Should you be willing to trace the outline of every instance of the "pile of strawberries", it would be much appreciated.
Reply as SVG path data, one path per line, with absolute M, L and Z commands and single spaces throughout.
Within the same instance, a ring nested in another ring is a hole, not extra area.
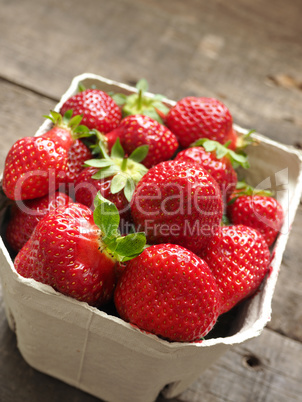
M 53 124 L 47 132 L 39 136 L 22 138 L 13 145 L 6 158 L 3 176 L 3 189 L 11 204 L 6 233 L 6 242 L 15 255 L 14 263 L 18 274 L 49 285 L 61 293 L 99 308 L 104 308 L 112 302 L 119 316 L 144 331 L 150 332 L 170 341 L 190 342 L 199 340 L 210 332 L 221 315 L 256 292 L 269 270 L 271 246 L 275 240 L 284 219 L 282 207 L 270 194 L 256 190 L 238 179 L 237 167 L 250 168 L 247 158 L 242 149 L 244 141 L 233 128 L 232 117 L 227 107 L 217 99 L 200 97 L 185 97 L 168 109 L 161 96 L 148 97 L 144 95 L 146 84 L 142 79 L 138 84 L 136 93 L 129 95 L 106 93 L 98 89 L 82 89 L 63 104 L 60 113 L 52 111 L 49 116 Z

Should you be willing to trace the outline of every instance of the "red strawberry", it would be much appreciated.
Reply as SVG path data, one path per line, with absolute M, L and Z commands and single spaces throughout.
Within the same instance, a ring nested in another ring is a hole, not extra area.
M 218 159 L 215 153 L 208 152 L 202 147 L 192 147 L 182 151 L 176 156 L 175 160 L 193 162 L 197 163 L 205 169 L 217 182 L 220 188 L 222 194 L 223 200 L 227 199 L 229 195 L 233 192 L 236 187 L 237 179 L 237 175 L 230 161 L 227 157 L 223 157 L 220 159 Z
M 65 205 L 73 201 L 70 197 L 60 192 L 56 192 L 56 193 L 39 198 L 22 202 L 17 202 L 12 205 L 10 213 L 10 216 L 6 230 L 6 239 L 11 248 L 16 251 L 19 251 L 29 239 L 34 229 L 38 223 L 43 217 L 56 208 Z
M 183 148 L 187 147 L 199 138 L 208 138 L 224 144 L 231 139 L 232 133 L 232 117 L 227 107 L 217 99 L 201 97 L 194 97 L 186 97 L 177 102 L 169 111 L 166 118 L 166 124 L 171 131 L 176 135 L 180 144 Z
M 66 295 L 99 307 L 112 298 L 115 282 L 115 273 L 114 266 L 117 261 L 129 260 L 141 252 L 145 244 L 145 236 L 137 233 L 123 237 L 118 233 L 119 216 L 115 206 L 101 197 L 97 197 L 94 215 L 88 207 L 78 204 L 72 203 L 67 206 L 58 208 L 44 217 L 37 225 L 31 237 L 18 254 L 15 260 L 15 267 L 18 273 L 27 278 L 31 278 L 51 286 L 58 291 Z
M 255 293 L 259 287 L 268 271 L 270 259 L 270 253 L 267 245 L 264 239 L 259 232 L 252 228 L 242 225 L 236 225 L 221 227 L 208 244 L 203 253 L 203 258 L 207 263 L 215 277 L 221 294 L 221 313 L 227 312 L 239 302 Z
M 79 173 L 85 160 L 92 156 L 87 147 L 77 139 L 78 135 L 87 135 L 88 129 L 83 126 L 78 126 L 82 118 L 76 117 L 70 120 L 70 112 L 63 117 L 58 113 L 52 111 L 48 117 L 54 124 L 52 128 L 42 135 L 35 137 L 25 137 L 17 141 L 10 150 L 6 158 L 3 177 L 3 189 L 8 198 L 15 200 L 22 200 L 38 198 L 55 191 L 58 187 L 60 183 L 69 182 Z
M 148 168 L 149 168 L 163 161 L 170 159 L 174 154 L 178 147 L 178 142 L 174 134 L 168 129 L 157 121 L 154 120 L 148 116 L 141 115 L 135 114 L 137 115 L 131 115 L 124 118 L 121 123 L 114 131 L 114 135 L 117 135 L 126 154 L 130 154 L 138 147 L 144 145 L 149 145 L 149 151 L 147 156 L 142 163 Z
M 69 149 L 68 154 L 67 166 L 66 177 L 64 181 L 67 183 L 74 183 L 80 173 L 84 168 L 84 164 L 86 160 L 92 159 L 92 154 L 88 147 L 79 139 L 73 142 Z
M 136 227 L 145 231 L 149 243 L 154 244 L 171 242 L 182 246 L 192 251 L 198 255 L 214 234 L 219 226 L 222 218 L 222 196 L 216 181 L 201 167 L 196 164 L 180 161 L 165 161 L 155 166 L 148 171 L 139 182 L 133 194 L 131 202 L 131 212 Z
M 84 162 L 92 157 L 92 153 L 89 148 L 82 142 L 81 137 L 92 138 L 95 134 L 94 132 L 90 132 L 86 126 L 80 124 L 82 119 L 81 116 L 76 116 L 72 119 L 72 111 L 68 110 L 63 116 L 56 112 L 51 111 L 50 116 L 45 116 L 53 122 L 53 126 L 44 136 L 46 135 L 61 144 L 67 151 L 67 163 L 65 177 L 61 181 L 68 184 L 74 182 L 77 176 L 83 168 Z
M 98 89 L 87 89 L 74 95 L 64 102 L 61 108 L 61 114 L 65 114 L 69 110 L 73 110 L 73 116 L 79 115 L 83 115 L 82 123 L 90 129 L 94 128 L 103 133 L 107 133 L 117 127 L 121 119 L 121 113 L 120 109 L 113 99 L 106 93 Z
M 146 248 L 140 255 L 129 262 L 117 285 L 114 296 L 115 305 L 121 318 L 135 325 L 141 329 L 155 334 L 171 341 L 189 342 L 198 340 L 209 332 L 215 324 L 219 313 L 220 297 L 218 289 L 213 276 L 207 265 L 203 260 L 184 248 L 174 244 L 161 244 Z
M 283 209 L 280 203 L 270 195 L 264 194 L 255 190 L 251 190 L 252 188 L 247 186 L 245 190 L 234 192 L 229 202 L 227 209 L 227 215 L 231 222 L 235 224 L 242 224 L 258 230 L 262 235 L 269 246 L 271 246 L 275 240 L 282 226 L 284 218 L 284 214 Z
M 17 141 L 10 150 L 6 158 L 5 163 L 3 177 L 3 189 L 7 197 L 14 200 L 19 200 L 32 199 L 41 197 L 58 188 L 59 182 L 65 177 L 67 166 L 67 150 L 57 143 L 49 139 L 45 135 L 38 137 L 25 137 Z

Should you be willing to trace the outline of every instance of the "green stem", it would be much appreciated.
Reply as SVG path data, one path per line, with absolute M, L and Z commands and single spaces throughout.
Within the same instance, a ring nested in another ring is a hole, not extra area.
M 138 95 L 138 110 L 140 110 L 142 106 L 143 96 L 143 92 L 140 88 Z
M 121 170 L 124 171 L 128 168 L 127 167 L 128 159 L 126 158 L 124 158 L 121 164 Z

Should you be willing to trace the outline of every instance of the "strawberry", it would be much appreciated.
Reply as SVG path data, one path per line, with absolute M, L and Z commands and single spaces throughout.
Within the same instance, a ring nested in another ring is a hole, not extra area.
M 63 116 L 55 111 L 51 111 L 49 116 L 44 116 L 50 119 L 53 123 L 52 129 L 47 132 L 47 136 L 51 136 L 54 140 L 56 139 L 67 151 L 67 157 L 65 177 L 61 181 L 67 184 L 74 182 L 77 176 L 83 168 L 84 162 L 92 157 L 92 153 L 89 148 L 89 147 L 84 144 L 81 137 L 86 137 L 84 138 L 92 137 L 97 133 L 93 131 L 89 131 L 87 127 L 83 125 L 80 125 L 82 119 L 81 116 L 76 116 L 72 119 L 72 111 L 68 110 Z
M 82 115 L 82 123 L 90 129 L 94 128 L 103 133 L 107 133 L 117 127 L 121 119 L 121 113 L 120 109 L 116 103 L 108 94 L 101 90 L 97 89 L 85 89 L 72 96 L 64 102 L 61 108 L 61 114 L 64 115 L 69 110 L 73 110 L 73 116 Z
M 228 199 L 231 194 L 235 190 L 238 179 L 237 178 L 237 174 L 235 170 L 239 165 L 246 168 L 249 166 L 246 158 L 243 154 L 238 154 L 216 141 L 205 139 L 201 139 L 193 143 L 191 147 L 184 150 L 177 154 L 175 160 L 194 162 L 198 164 L 208 171 L 208 172 L 217 182 L 220 188 L 224 201 Z
M 121 318 L 135 325 L 142 330 L 155 334 L 170 341 L 189 342 L 196 341 L 207 334 L 215 324 L 219 313 L 220 295 L 214 278 L 207 264 L 193 253 L 179 245 L 167 244 L 161 244 L 148 247 L 137 257 L 130 261 L 119 279 L 114 296 L 115 306 Z
M 264 239 L 258 231 L 252 228 L 242 225 L 232 225 L 230 226 L 223 226 L 214 236 L 203 251 L 202 257 L 207 263 L 215 277 L 221 294 L 221 314 L 228 311 L 241 301 L 254 294 L 259 287 L 268 271 L 270 259 L 270 253 L 267 245 Z
M 95 200 L 96 206 L 94 213 L 87 207 L 80 204 L 72 203 L 66 206 L 58 208 L 41 219 L 29 240 L 23 247 L 15 259 L 15 268 L 20 275 L 49 285 L 61 293 L 94 306 L 101 306 L 112 298 L 115 284 L 115 272 L 114 267 L 117 261 L 126 261 L 133 258 L 141 252 L 145 245 L 145 237 L 143 233 L 134 233 L 123 237 L 118 232 L 119 216 L 116 206 L 98 195 Z
M 208 138 L 219 142 L 223 144 L 230 140 L 233 134 L 232 123 L 232 117 L 229 110 L 223 103 L 218 100 L 213 98 L 198 97 L 194 97 L 186 97 L 180 100 L 171 108 L 166 117 L 166 125 L 177 137 L 181 147 L 186 148 L 195 141 L 200 138 Z
M 8 153 L 5 162 L 3 177 L 3 189 L 7 197 L 13 200 L 21 200 L 32 199 L 41 197 L 58 188 L 60 182 L 65 177 L 67 166 L 67 150 L 53 140 L 49 139 L 45 135 L 38 137 L 25 137 L 16 141 Z
M 64 182 L 68 184 L 69 183 L 74 183 L 76 179 L 80 173 L 84 168 L 84 164 L 86 160 L 92 159 L 92 153 L 88 147 L 79 139 L 76 139 L 70 147 L 68 152 L 67 167 L 66 176 Z
M 268 193 L 264 191 L 254 189 L 250 186 L 244 184 L 242 188 L 234 192 L 230 198 L 227 209 L 227 215 L 231 222 L 235 224 L 242 224 L 258 230 L 262 235 L 269 246 L 271 246 L 275 240 L 282 226 L 284 218 L 284 212 L 280 203 Z
M 171 242 L 182 246 L 199 255 L 202 249 L 215 233 L 221 222 L 223 205 L 221 193 L 216 181 L 209 175 L 207 171 L 197 164 L 181 161 L 165 161 L 151 168 L 141 179 L 135 189 L 131 201 L 131 213 L 137 229 L 145 231 L 149 243 L 154 244 Z
M 171 159 L 178 147 L 178 142 L 174 134 L 166 127 L 148 116 L 140 115 L 136 114 L 125 117 L 120 124 L 111 135 L 114 135 L 118 137 L 124 150 L 128 154 L 132 153 L 137 147 L 144 145 L 149 145 L 149 151 L 148 156 L 144 159 L 143 164 L 148 168 L 149 168 L 163 161 Z
M 11 248 L 15 251 L 19 251 L 29 239 L 34 229 L 40 220 L 51 211 L 60 206 L 66 205 L 73 201 L 70 197 L 60 192 L 56 192 L 56 193 L 39 198 L 22 202 L 19 201 L 12 204 L 9 219 L 6 230 L 6 239 Z
M 87 127 L 78 125 L 81 120 L 80 116 L 70 119 L 70 111 L 63 118 L 59 113 L 52 111 L 48 117 L 53 123 L 52 128 L 42 135 L 34 137 L 25 137 L 15 142 L 7 155 L 4 168 L 3 179 L 3 189 L 8 198 L 15 200 L 22 200 L 38 198 L 55 191 L 61 183 L 72 181 L 82 168 L 82 164 L 91 154 L 87 147 L 76 137 L 81 136 L 88 136 L 88 131 Z

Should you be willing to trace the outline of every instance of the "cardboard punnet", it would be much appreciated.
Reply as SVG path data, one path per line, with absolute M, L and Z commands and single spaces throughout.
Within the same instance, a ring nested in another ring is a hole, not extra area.
M 289 232 L 300 200 L 302 189 L 302 162 L 301 153 L 291 147 L 277 143 L 259 134 L 253 134 L 260 141 L 257 147 L 249 146 L 248 151 L 251 168 L 244 172 L 247 181 L 254 186 L 260 188 L 275 188 L 277 198 L 286 212 L 285 221 L 272 251 L 271 269 L 261 288 L 255 296 L 240 305 L 228 334 L 217 338 L 207 339 L 199 343 L 171 343 L 139 330 L 117 317 L 58 293 L 49 286 L 19 276 L 14 268 L 13 261 L 1 237 L 0 241 L 0 274 L 7 319 L 10 327 L 16 334 L 18 347 L 25 360 L 34 368 L 59 379 L 106 401 L 115 402 L 153 402 L 161 391 L 166 398 L 172 398 L 181 393 L 232 345 L 240 343 L 259 335 L 270 319 L 272 298 Z M 58 112 L 63 102 L 77 91 L 79 82 L 88 87 L 92 85 L 102 90 L 127 93 L 134 92 L 134 88 L 104 78 L 93 74 L 84 74 L 74 78 L 69 88 L 55 108 Z M 51 122 L 45 121 L 35 135 L 45 132 L 50 127 Z M 5 210 L 1 210 L 1 221 L 4 222 Z M 242 128 L 235 126 L 236 131 L 247 132 Z M 168 100 L 168 106 L 175 103 Z

